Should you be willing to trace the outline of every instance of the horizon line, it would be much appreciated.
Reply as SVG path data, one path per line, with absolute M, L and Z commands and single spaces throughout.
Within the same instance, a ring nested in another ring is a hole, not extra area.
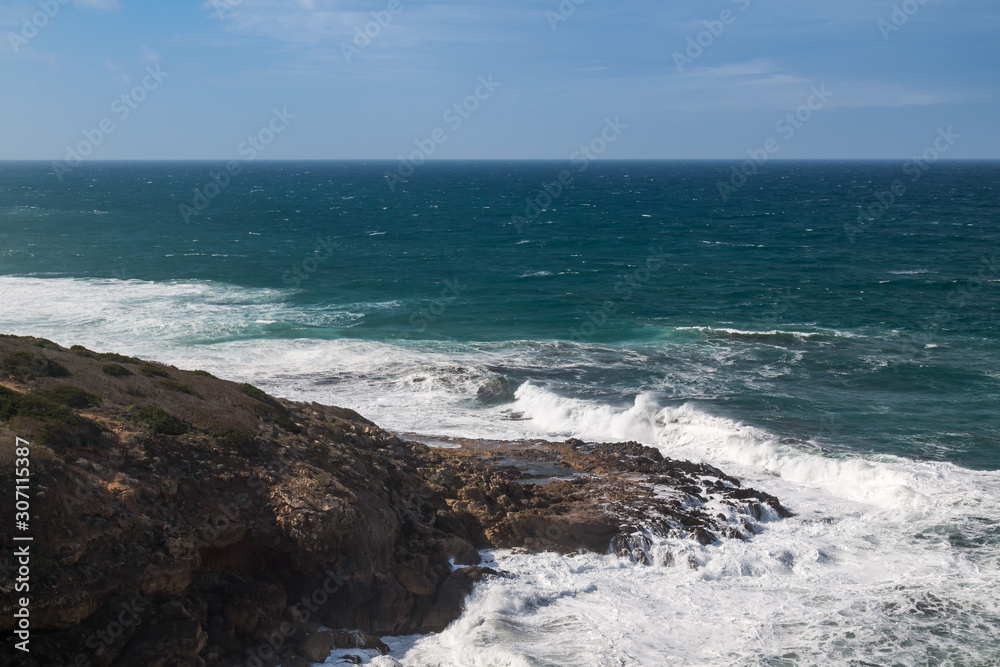
M 208 162 L 285 163 L 300 162 L 331 163 L 361 162 L 398 163 L 400 158 L 259 158 L 251 160 L 228 157 L 226 158 L 129 158 L 107 159 L 87 159 L 74 168 L 92 164 L 135 163 L 181 163 Z M 742 162 L 752 159 L 745 157 L 732 158 L 598 158 L 589 162 L 621 163 L 626 162 Z M 770 158 L 764 163 L 833 162 L 903 162 L 913 159 L 912 157 L 878 157 L 876 158 Z M 571 158 L 428 158 L 422 164 L 434 163 L 505 162 L 572 162 Z M 0 158 L 0 164 L 12 164 L 29 163 L 48 164 L 60 162 L 59 159 L 25 158 Z M 1000 157 L 951 158 L 942 156 L 934 162 L 1000 162 Z

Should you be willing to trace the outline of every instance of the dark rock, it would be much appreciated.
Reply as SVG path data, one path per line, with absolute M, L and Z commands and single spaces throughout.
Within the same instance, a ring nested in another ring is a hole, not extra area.
M 333 643 L 335 648 L 346 649 L 350 648 L 365 649 L 376 649 L 383 655 L 389 654 L 389 647 L 377 636 L 358 630 L 352 631 L 337 631 L 333 633 Z
M 297 650 L 300 655 L 314 662 L 324 662 L 329 657 L 334 646 L 333 637 L 333 633 L 326 631 L 312 633 L 297 645 Z
M 507 378 L 500 376 L 492 376 L 482 381 L 477 390 L 477 398 L 484 403 L 495 403 L 510 400 L 514 397 L 514 388 L 511 383 Z
M 207 646 L 208 636 L 197 621 L 170 621 L 140 630 L 126 646 L 123 652 L 114 663 L 115 667 L 164 667 L 170 660 L 194 658 Z
M 434 604 L 424 616 L 423 623 L 420 631 L 424 633 L 442 631 L 461 614 L 466 598 L 476 583 L 489 576 L 498 576 L 497 572 L 493 569 L 481 567 L 467 567 L 455 571 L 446 579 L 439 589 Z
M 792 516 L 775 497 L 746 487 L 710 465 L 667 459 L 656 449 L 637 443 L 455 441 L 459 449 L 435 449 L 399 439 L 348 409 L 278 400 L 253 387 L 156 364 L 153 375 L 138 372 L 145 362 L 44 342 L 45 357 L 67 370 L 67 375 L 19 375 L 0 389 L 1 432 L 44 443 L 46 454 L 33 469 L 35 525 L 53 558 L 33 561 L 32 627 L 46 637 L 25 666 L 72 664 L 82 637 L 102 631 L 122 613 L 122 598 L 140 601 L 142 608 L 116 638 L 88 657 L 94 665 L 123 667 L 246 663 L 248 654 L 279 654 L 261 662 L 292 661 L 291 651 L 305 644 L 318 656 L 326 641 L 345 643 L 318 632 L 320 624 L 387 635 L 441 630 L 458 617 L 475 582 L 497 573 L 481 567 L 477 548 L 612 552 L 648 565 L 653 537 L 685 538 L 709 545 L 718 539 L 749 539 L 767 518 Z M 0 336 L 0 359 L 35 354 L 41 343 L 35 339 Z M 504 378 L 491 378 L 482 386 L 481 400 L 501 400 L 510 389 Z M 0 595 L 0 632 L 12 630 L 14 599 Z M 350 648 L 387 648 L 377 636 L 350 632 Z M 43 396 L 92 396 L 87 409 L 52 403 Z M 132 417 L 149 412 L 184 428 L 157 429 Z M 101 369 L 109 361 L 130 365 L 136 372 L 112 378 Z M 697 567 L 697 561 L 682 551 L 665 559 Z M 710 500 L 731 506 L 731 515 L 705 509 Z M 164 391 L 164 379 L 190 388 L 191 392 Z M 453 572 L 449 561 L 469 566 Z

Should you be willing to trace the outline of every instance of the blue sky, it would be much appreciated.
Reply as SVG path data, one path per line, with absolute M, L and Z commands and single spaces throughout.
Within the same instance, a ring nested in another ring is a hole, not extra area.
M 1000 158 L 1000 4 L 995 0 L 826 0 L 716 0 L 695 3 L 664 0 L 441 0 L 210 0 L 8 0 L 0 6 L 0 159 L 59 159 L 108 119 L 115 128 L 95 141 L 91 159 L 237 159 L 240 144 L 267 127 L 275 108 L 295 117 L 258 155 L 268 159 L 396 159 L 440 128 L 433 158 L 566 158 L 598 136 L 610 117 L 628 126 L 603 158 L 741 158 L 776 138 L 778 158 L 908 158 L 933 145 L 939 127 L 959 135 L 947 158 Z M 777 122 L 799 109 L 800 119 L 793 137 L 777 132 Z M 369 24 L 370 43 L 354 42 L 356 32 L 374 20 L 379 12 L 385 25 Z M 459 128 L 445 121 L 445 111 L 465 103 Z M 814 88 L 832 93 L 823 103 L 811 93 Z M 130 96 L 129 113 L 122 119 L 122 95 Z M 499 84 L 481 88 L 480 77 Z

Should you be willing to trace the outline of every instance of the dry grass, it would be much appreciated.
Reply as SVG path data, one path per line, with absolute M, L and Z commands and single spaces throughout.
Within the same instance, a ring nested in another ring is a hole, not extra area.
M 281 402 L 255 387 L 218 379 L 203 371 L 187 372 L 170 366 L 112 353 L 99 353 L 77 346 L 67 349 L 41 339 L 0 336 L 0 359 L 26 351 L 34 354 L 43 354 L 34 350 L 44 350 L 44 356 L 53 366 L 65 369 L 68 375 L 56 377 L 36 375 L 30 379 L 12 376 L 42 396 L 94 395 L 101 399 L 99 411 L 128 422 L 133 411 L 153 406 L 194 429 L 220 437 L 230 433 L 257 434 L 267 421 L 292 432 L 298 429 L 287 409 Z M 128 373 L 116 376 L 110 375 L 105 370 L 112 365 Z M 0 381 L 7 379 L 4 372 L 0 369 Z

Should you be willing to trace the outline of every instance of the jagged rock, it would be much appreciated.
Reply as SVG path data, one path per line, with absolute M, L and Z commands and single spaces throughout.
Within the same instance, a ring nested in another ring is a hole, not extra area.
M 444 582 L 438 591 L 436 600 L 430 610 L 425 614 L 420 631 L 424 633 L 431 632 L 440 632 L 453 620 L 459 616 L 464 606 L 465 600 L 475 584 L 488 576 L 494 576 L 499 575 L 494 569 L 479 567 L 469 567 L 455 570 Z
M 397 579 L 407 591 L 416 595 L 432 595 L 436 590 L 440 578 L 430 571 L 430 561 L 425 557 L 419 556 L 399 567 L 396 574 Z
M 311 633 L 309 636 L 298 644 L 297 649 L 300 655 L 305 657 L 314 662 L 324 662 L 329 656 L 334 646 L 333 639 L 333 633 L 326 631 Z
M 335 648 L 344 649 L 352 648 L 365 649 L 376 649 L 383 655 L 389 653 L 389 647 L 378 637 L 360 630 L 352 631 L 338 631 L 333 633 L 333 643 Z
M 150 596 L 158 596 L 181 595 L 190 586 L 192 579 L 192 563 L 183 561 L 173 561 L 161 566 L 150 564 L 143 570 L 140 586 L 143 595 Z
M 468 540 L 458 537 L 451 537 L 438 540 L 437 544 L 442 554 L 447 557 L 454 560 L 457 565 L 478 565 L 482 560 L 480 555 L 473 544 Z
M 142 600 L 145 611 L 88 657 L 95 665 L 138 666 L 245 664 L 252 654 L 264 664 L 289 663 L 296 648 L 346 643 L 318 632 L 320 626 L 354 628 L 381 635 L 439 631 L 458 617 L 474 584 L 495 571 L 480 567 L 478 548 L 611 552 L 650 565 L 653 538 L 688 539 L 708 545 L 719 539 L 749 539 L 767 520 L 791 515 L 774 496 L 747 488 L 712 466 L 668 459 L 655 449 L 636 443 L 454 441 L 458 449 L 435 449 L 399 439 L 348 409 L 278 400 L 251 386 L 116 355 L 62 347 L 36 339 L 0 336 L 0 359 L 15 353 L 39 354 L 68 373 L 50 377 L 0 377 L 0 463 L 11 460 L 12 433 L 32 441 L 33 529 L 45 538 L 45 558 L 32 560 L 32 628 L 46 636 L 24 665 L 74 664 L 81 638 L 108 631 L 125 600 Z M 101 400 L 85 411 L 54 403 L 33 392 L 61 388 L 92 393 Z M 0 632 L 12 630 L 14 601 L 10 591 L 0 597 Z M 377 636 L 351 632 L 349 647 L 388 649 Z M 698 567 L 695 558 L 679 550 L 663 561 Z M 132 374 L 111 376 L 101 369 L 111 360 Z M 165 390 L 164 378 L 191 389 L 191 393 Z M 484 388 L 487 400 L 504 387 Z M 399 664 L 384 655 L 380 664 Z
M 477 398 L 486 403 L 491 403 L 512 398 L 514 388 L 507 378 L 499 376 L 492 376 L 482 381 L 477 390 Z

